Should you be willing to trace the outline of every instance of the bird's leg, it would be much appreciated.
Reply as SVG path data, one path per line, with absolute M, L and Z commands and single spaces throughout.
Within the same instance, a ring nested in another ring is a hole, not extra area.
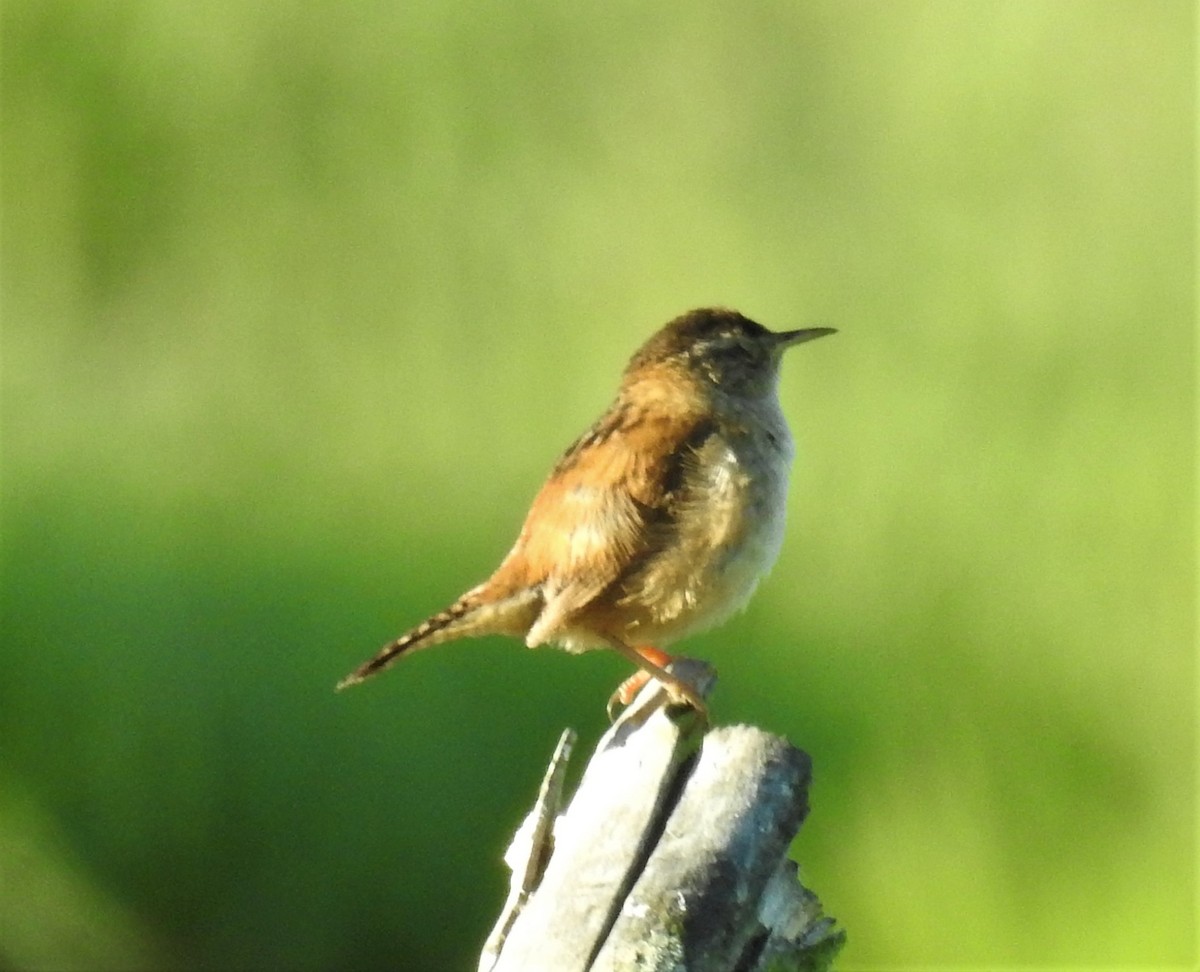
M 616 650 L 638 666 L 640 670 L 625 680 L 610 697 L 606 708 L 611 722 L 617 705 L 627 706 L 652 677 L 664 687 L 672 703 L 686 704 L 695 709 L 706 723 L 708 718 L 707 706 L 695 688 L 665 669 L 675 659 L 670 654 L 652 646 L 631 646 L 617 638 L 609 637 L 608 642 Z
M 640 668 L 620 684 L 609 700 L 610 717 L 616 705 L 628 706 L 653 676 L 648 669 Z M 674 655 L 650 645 L 631 646 L 641 657 L 664 669 L 675 660 Z

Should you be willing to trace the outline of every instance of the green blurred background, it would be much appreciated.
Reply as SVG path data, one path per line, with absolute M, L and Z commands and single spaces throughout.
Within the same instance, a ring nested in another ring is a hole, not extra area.
M 799 445 L 785 551 L 746 614 L 685 647 L 721 670 L 714 717 L 781 731 L 815 758 L 814 807 L 795 849 L 808 881 L 850 933 L 844 968 L 1186 966 L 1196 959 L 1195 364 L 1195 10 L 1190 2 L 772 2 L 679 4 L 209 2 L 8 0 L 3 7 L 3 556 L 0 724 L 0 966 L 21 968 L 469 969 L 507 887 L 500 857 L 564 725 L 598 737 L 606 694 L 629 669 L 610 653 L 573 657 L 494 638 L 419 655 L 375 683 L 335 697 L 332 684 L 380 645 L 486 575 L 506 549 L 550 462 L 607 402 L 626 357 L 659 324 L 693 305 L 728 304 L 775 328 L 832 323 L 841 333 L 788 359 L 782 393 Z

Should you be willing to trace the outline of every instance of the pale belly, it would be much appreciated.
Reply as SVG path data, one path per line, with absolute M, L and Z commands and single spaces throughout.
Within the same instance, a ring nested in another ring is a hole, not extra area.
M 672 543 L 631 579 L 622 600 L 630 615 L 624 636 L 630 643 L 663 645 L 717 625 L 745 606 L 762 578 L 775 563 L 781 548 L 785 528 L 787 484 L 792 450 L 785 426 L 780 435 L 713 441 L 688 483 L 689 500 L 677 516 Z

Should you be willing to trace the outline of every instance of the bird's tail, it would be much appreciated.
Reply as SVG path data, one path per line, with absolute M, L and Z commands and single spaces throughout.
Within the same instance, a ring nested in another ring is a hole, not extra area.
M 336 687 L 337 692 L 359 683 L 387 667 L 404 654 L 440 643 L 455 636 L 451 629 L 476 607 L 471 592 L 440 612 L 430 617 L 408 632 L 383 647 L 378 653 L 340 681 Z
M 489 597 L 485 583 L 469 591 L 448 607 L 429 618 L 399 638 L 387 644 L 374 656 L 340 681 L 336 687 L 338 691 L 359 683 L 394 663 L 402 655 L 461 637 L 497 633 L 507 633 L 516 629 L 511 622 L 521 623 L 521 619 L 513 614 L 524 614 L 524 598 L 517 598 L 497 604 Z

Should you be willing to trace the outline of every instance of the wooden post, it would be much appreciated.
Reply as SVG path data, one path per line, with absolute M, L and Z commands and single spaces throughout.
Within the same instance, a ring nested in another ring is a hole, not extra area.
M 513 873 L 509 898 L 480 958 L 479 972 L 780 972 L 827 970 L 846 937 L 822 912 L 818 898 L 801 886 L 787 850 L 807 812 L 810 758 L 781 738 L 747 725 L 706 730 L 694 711 L 668 708 L 664 691 L 652 682 L 600 741 L 567 808 L 563 809 L 564 777 L 575 733 L 564 731 L 533 808 L 504 856 Z M 716 678 L 704 663 L 680 659 L 671 670 L 708 694 Z

